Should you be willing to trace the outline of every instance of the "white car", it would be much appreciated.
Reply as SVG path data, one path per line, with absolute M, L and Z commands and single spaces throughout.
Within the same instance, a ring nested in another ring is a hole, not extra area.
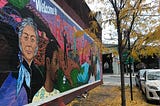
M 136 73 L 135 80 L 136 86 L 140 88 L 141 90 L 141 79 L 143 79 L 143 76 L 144 72 L 148 69 L 140 69 L 137 74 Z
M 144 73 L 141 83 L 142 90 L 145 95 L 147 101 L 152 100 L 160 100 L 160 69 L 147 69 Z

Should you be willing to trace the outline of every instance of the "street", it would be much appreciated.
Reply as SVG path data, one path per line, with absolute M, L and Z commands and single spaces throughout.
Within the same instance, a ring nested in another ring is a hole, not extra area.
M 103 74 L 103 81 L 104 85 L 121 85 L 121 76 L 120 75 L 110 74 Z M 128 74 L 127 76 L 125 73 L 124 77 L 125 81 L 125 86 L 128 85 L 130 85 L 130 75 Z M 132 85 L 135 85 L 135 75 L 137 74 L 134 74 L 134 77 L 132 74 Z

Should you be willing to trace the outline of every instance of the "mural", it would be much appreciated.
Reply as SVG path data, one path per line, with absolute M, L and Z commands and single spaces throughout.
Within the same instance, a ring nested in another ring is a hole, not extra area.
M 6 105 L 4 106 L 13 105 L 17 106 L 26 104 L 58 94 L 66 91 L 101 79 L 101 56 L 99 48 L 95 45 L 93 40 L 85 33 L 81 36 L 76 36 L 76 31 L 82 30 L 80 26 L 76 23 L 54 2 L 47 0 L 0 0 L 0 65 L 0 105 Z

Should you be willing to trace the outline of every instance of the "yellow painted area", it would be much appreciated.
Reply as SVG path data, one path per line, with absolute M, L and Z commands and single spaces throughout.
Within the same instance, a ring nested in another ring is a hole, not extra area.
M 35 95 L 32 101 L 32 102 L 36 102 L 42 100 L 40 99 L 44 99 L 55 95 L 61 93 L 59 91 L 55 89 L 51 92 L 50 93 L 46 91 L 44 87 L 42 87 Z

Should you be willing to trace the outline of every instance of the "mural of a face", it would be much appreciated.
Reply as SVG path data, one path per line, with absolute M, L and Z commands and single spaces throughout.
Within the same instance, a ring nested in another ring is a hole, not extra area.
M 34 57 L 37 46 L 38 46 L 36 38 L 36 34 L 34 28 L 32 26 L 26 25 L 23 30 L 22 35 L 20 38 L 20 42 L 22 49 L 22 53 L 27 62 L 30 63 Z
M 52 60 L 50 65 L 51 75 L 53 81 L 55 78 L 55 74 L 56 72 L 59 68 L 58 53 L 56 50 L 53 54 Z

